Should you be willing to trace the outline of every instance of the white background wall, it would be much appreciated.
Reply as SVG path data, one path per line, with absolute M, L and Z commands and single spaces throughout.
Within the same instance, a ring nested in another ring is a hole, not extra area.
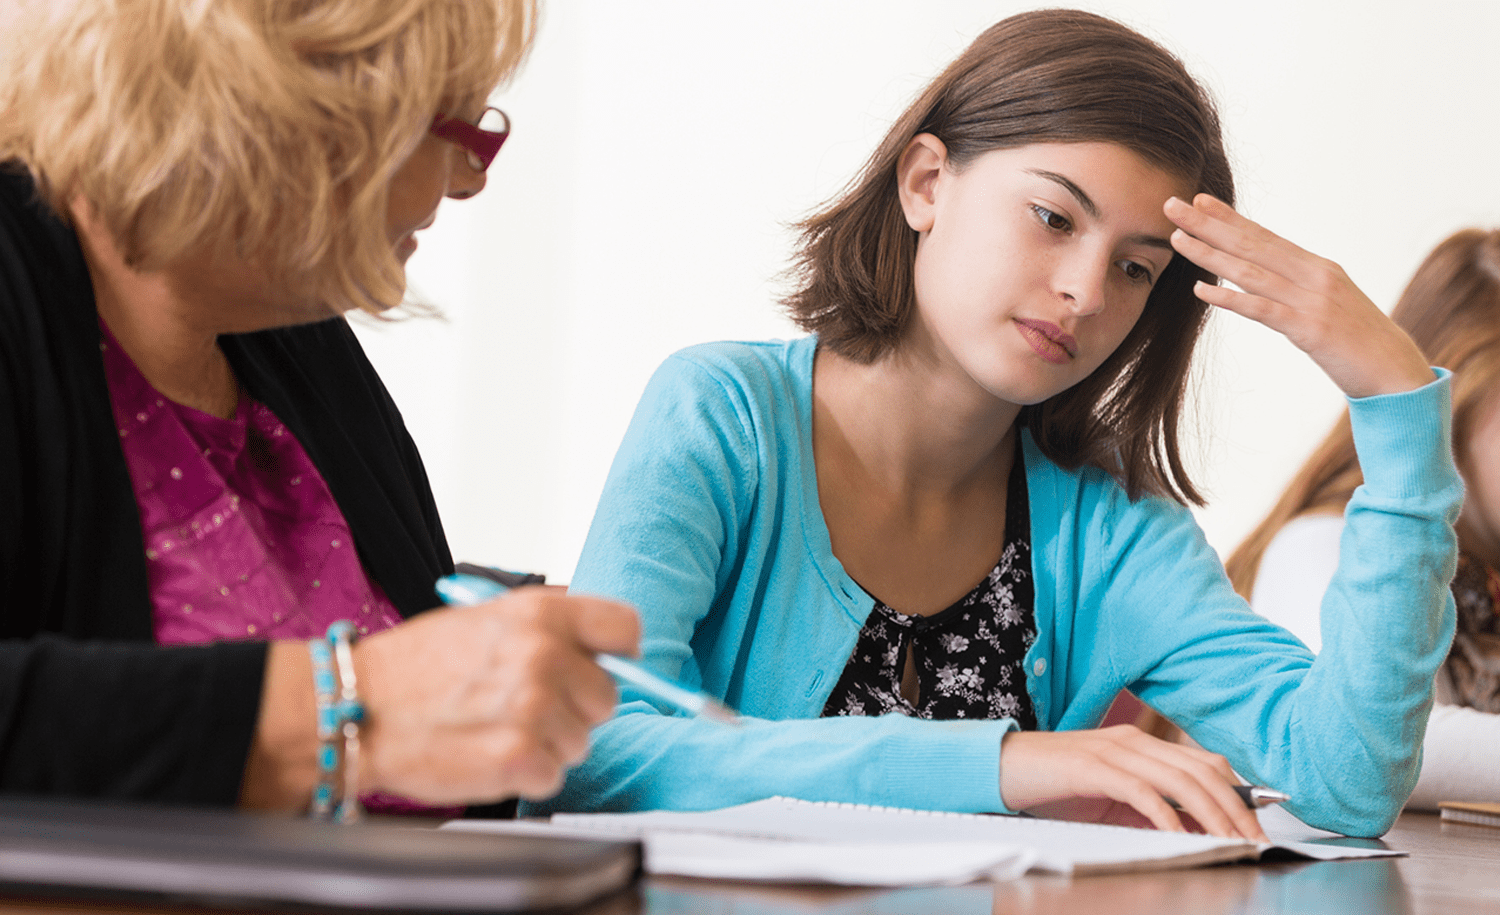
M 795 335 L 775 304 L 791 236 L 784 227 L 834 193 L 854 172 L 916 92 L 987 25 L 1013 12 L 1045 4 L 984 0 L 547 0 L 539 41 L 520 79 L 496 96 L 516 126 L 479 199 L 447 203 L 409 266 L 414 294 L 446 315 L 359 329 L 425 455 L 455 557 L 545 572 L 556 582 L 569 580 L 611 458 L 649 373 L 671 351 L 694 342 Z M 1121 19 L 1176 51 L 1220 100 L 1244 212 L 1304 246 L 1338 262 L 1387 309 L 1426 250 L 1461 225 L 1500 225 L 1500 0 L 1256 0 L 1102 0 L 1081 6 Z M 1232 315 L 1217 315 L 1202 353 L 1198 424 L 1188 449 L 1213 502 L 1199 515 L 1212 543 L 1225 555 L 1255 521 L 1342 406 L 1338 393 L 1307 359 L 1279 338 Z

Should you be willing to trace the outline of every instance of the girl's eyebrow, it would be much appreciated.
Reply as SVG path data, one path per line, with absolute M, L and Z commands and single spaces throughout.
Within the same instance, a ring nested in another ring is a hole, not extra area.
M 1100 210 L 1091 198 L 1075 182 L 1061 174 L 1041 169 L 1028 168 L 1024 170 L 1030 174 L 1055 182 L 1071 194 L 1090 217 L 1097 219 L 1100 215 Z
M 1056 183 L 1072 195 L 1087 214 L 1092 218 L 1099 219 L 1101 212 L 1099 207 L 1085 191 L 1069 178 L 1061 174 L 1042 169 L 1026 168 L 1025 172 Z M 1128 242 L 1159 248 L 1175 252 L 1169 240 L 1163 237 L 1142 234 L 1129 237 Z

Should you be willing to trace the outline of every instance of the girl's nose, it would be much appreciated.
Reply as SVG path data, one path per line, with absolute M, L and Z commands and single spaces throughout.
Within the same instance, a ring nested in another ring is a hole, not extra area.
M 1070 311 L 1080 316 L 1086 316 L 1102 312 L 1106 302 L 1106 282 L 1110 265 L 1098 262 L 1105 259 L 1080 254 L 1067 260 L 1059 266 L 1056 285 L 1057 292 L 1065 301 Z

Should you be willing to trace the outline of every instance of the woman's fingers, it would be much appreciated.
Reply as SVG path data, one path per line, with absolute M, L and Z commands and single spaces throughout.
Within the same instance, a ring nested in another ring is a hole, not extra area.
M 496 671 L 495 677 L 476 676 L 471 703 L 455 710 L 478 728 L 516 733 L 521 741 L 547 747 L 551 755 L 568 764 L 579 761 L 588 750 L 588 729 L 608 716 L 614 702 L 614 686 L 588 656 L 561 650 L 548 639 L 519 637 L 512 646 L 512 671 Z
M 1007 735 L 1002 746 L 1001 795 L 1011 809 L 1021 809 L 1067 797 L 1105 797 L 1131 806 L 1159 830 L 1184 831 L 1183 821 L 1173 802 L 1211 834 L 1262 841 L 1266 839 L 1253 812 L 1246 807 L 1233 786 L 1237 781 L 1226 761 L 1212 753 L 1159 740 L 1129 725 L 1100 730 L 1068 732 L 1024 732 Z
M 557 598 L 567 608 L 563 614 L 553 618 L 566 621 L 568 630 L 579 643 L 591 651 L 634 657 L 638 652 L 641 630 L 639 616 L 630 608 L 615 601 L 592 597 L 568 594 Z
M 601 649 L 631 655 L 638 650 L 639 624 L 632 609 L 610 601 L 569 596 L 560 588 L 522 588 L 483 605 L 437 609 L 359 643 L 356 660 L 367 706 L 368 786 L 435 803 L 483 801 L 514 794 L 542 798 L 556 791 L 567 767 L 587 755 L 590 728 L 611 716 L 617 696 L 613 681 L 594 660 Z
M 534 611 L 526 623 L 535 627 L 536 647 L 539 653 L 537 677 L 546 677 L 554 693 L 591 726 L 610 718 L 618 698 L 614 682 L 593 657 L 599 652 L 634 655 L 639 651 L 640 625 L 638 615 L 629 607 L 611 600 L 570 595 L 560 589 L 549 588 L 534 596 Z M 512 593 L 516 599 L 529 596 L 523 591 Z

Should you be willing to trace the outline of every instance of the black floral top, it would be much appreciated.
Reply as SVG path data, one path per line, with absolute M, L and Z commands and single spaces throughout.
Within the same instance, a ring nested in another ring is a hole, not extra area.
M 823 710 L 823 716 L 870 716 L 895 713 L 936 720 L 1013 718 L 1025 731 L 1038 728 L 1026 685 L 1023 659 L 1036 638 L 1027 488 L 1019 447 L 1008 481 L 1004 547 L 1000 559 L 985 579 L 956 604 L 931 616 L 902 615 L 877 599 L 850 657 Z M 918 701 L 914 706 L 901 695 L 901 680 L 909 645 L 918 677 Z

